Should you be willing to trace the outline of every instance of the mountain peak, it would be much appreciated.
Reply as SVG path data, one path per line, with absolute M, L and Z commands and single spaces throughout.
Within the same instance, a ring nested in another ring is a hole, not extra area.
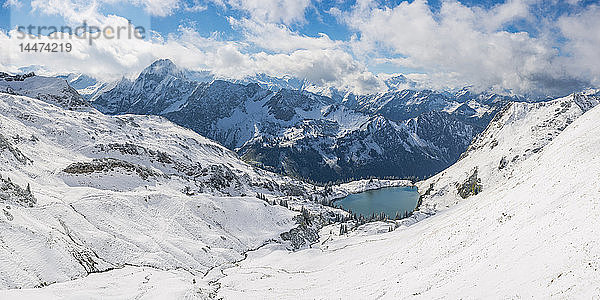
M 169 59 L 159 59 L 154 62 L 146 68 L 141 72 L 140 76 L 152 74 L 153 75 L 165 76 L 166 75 L 171 75 L 175 77 L 183 77 L 183 72 Z
M 158 59 L 149 66 L 150 67 L 169 67 L 174 68 L 177 66 L 169 59 Z

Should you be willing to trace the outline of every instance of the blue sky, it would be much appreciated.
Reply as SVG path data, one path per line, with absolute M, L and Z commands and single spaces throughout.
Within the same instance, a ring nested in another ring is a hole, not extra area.
M 377 91 L 388 74 L 403 73 L 424 86 L 435 88 L 455 88 L 466 85 L 477 86 L 483 89 L 509 90 L 518 93 L 551 91 L 558 79 L 571 89 L 598 85 L 600 66 L 592 47 L 598 46 L 600 29 L 598 1 L 557 0 L 463 1 L 434 0 L 394 1 L 366 0 L 351 1 L 329 0 L 150 0 L 127 1 L 115 0 L 79 1 L 75 0 L 6 0 L 0 8 L 0 27 L 9 40 L 10 30 L 19 25 L 76 25 L 84 20 L 103 26 L 120 23 L 124 20 L 153 31 L 154 38 L 138 45 L 130 41 L 99 41 L 89 49 L 78 48 L 80 56 L 54 56 L 63 66 L 58 68 L 39 56 L 12 53 L 1 65 L 11 68 L 20 63 L 42 61 L 45 68 L 51 71 L 65 72 L 67 68 L 105 78 L 138 72 L 154 59 L 167 57 L 186 68 L 210 70 L 225 77 L 245 76 L 260 73 L 276 76 L 289 75 L 306 78 L 321 86 L 340 86 L 357 90 Z M 89 67 L 92 58 L 101 63 Z
M 225 33 L 226 36 L 235 36 L 235 32 L 230 25 L 227 18 L 232 17 L 236 18 L 249 17 L 248 13 L 242 10 L 225 9 L 211 2 L 206 2 L 206 10 L 195 12 L 189 12 L 181 11 L 176 14 L 165 16 L 151 16 L 153 29 L 165 34 L 176 30 L 179 25 L 188 23 L 192 21 L 198 24 L 196 28 L 204 34 L 209 34 L 215 31 Z M 357 1 L 318 1 L 312 3 L 305 13 L 306 21 L 290 24 L 289 28 L 306 35 L 315 36 L 319 33 L 327 33 L 332 39 L 343 40 L 348 40 L 353 32 L 342 22 L 328 12 L 331 8 L 336 7 L 343 11 L 348 11 L 355 5 Z M 542 1 L 532 5 L 531 9 L 534 16 L 541 18 L 548 18 L 555 19 L 563 15 L 576 13 L 590 5 L 598 4 L 598 1 L 586 0 L 580 2 L 576 5 L 572 5 L 565 1 Z M 517 20 L 506 25 L 504 29 L 511 32 L 526 31 L 532 34 L 537 34 L 536 24 L 531 24 L 522 20 Z M 504 1 L 470 0 L 458 1 L 467 6 L 488 9 L 503 3 Z M 414 2 L 410 1 L 394 0 L 396 1 L 376 1 L 380 7 L 393 7 L 403 2 Z M 432 0 L 427 2 L 432 11 L 439 11 L 442 4 L 441 0 Z M 129 15 L 140 10 L 134 6 L 130 6 L 127 10 L 121 11 L 125 15 Z M 106 11 L 111 13 L 115 6 L 110 6 Z M 190 1 L 185 1 L 190 5 L 194 4 Z

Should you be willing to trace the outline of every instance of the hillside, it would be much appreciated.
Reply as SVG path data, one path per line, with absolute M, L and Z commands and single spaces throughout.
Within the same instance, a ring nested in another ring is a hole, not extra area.
M 77 90 L 68 84 L 66 80 L 62 80 L 52 77 L 37 76 L 33 73 L 29 73 L 21 75 L 11 75 L 0 71 L 0 92 L 9 94 L 26 96 L 42 100 L 49 103 L 71 110 L 82 109 L 87 109 L 92 106 L 79 94 Z
M 259 247 L 268 241 L 284 242 L 279 235 L 297 226 L 294 216 L 299 214 L 279 205 L 272 205 L 272 200 L 279 197 L 290 197 L 290 205 L 302 205 L 303 197 L 293 197 L 304 194 L 311 186 L 254 168 L 241 161 L 235 153 L 189 130 L 177 126 L 161 117 L 129 115 L 114 117 L 104 115 L 91 108 L 72 111 L 29 97 L 0 93 L 0 201 L 3 212 L 0 217 L 0 288 L 31 288 L 74 279 L 127 266 L 144 266 L 157 269 L 178 269 L 197 276 L 216 266 L 241 259 L 245 251 Z M 254 198 L 259 193 L 271 202 Z
M 435 184 L 430 197 L 423 200 L 423 209 L 437 211 L 435 215 L 408 227 L 402 227 L 393 232 L 372 236 L 353 235 L 325 240 L 316 248 L 292 253 L 275 249 L 262 249 L 253 253 L 237 267 L 225 270 L 226 276 L 219 281 L 219 296 L 226 298 L 294 298 L 301 292 L 301 298 L 445 298 L 527 298 L 531 297 L 564 298 L 589 298 L 598 295 L 600 244 L 596 238 L 600 232 L 592 220 L 600 218 L 600 158 L 600 128 L 596 125 L 600 117 L 600 106 L 590 110 L 599 101 L 592 91 L 540 104 L 514 104 L 497 117 L 456 165 L 420 185 L 424 188 Z M 453 184 L 472 177 L 470 167 L 478 166 L 477 182 L 481 187 L 476 195 L 460 196 L 460 185 Z M 499 163 L 505 154 L 508 158 L 508 165 Z M 519 158 L 512 160 L 514 153 L 520 153 Z

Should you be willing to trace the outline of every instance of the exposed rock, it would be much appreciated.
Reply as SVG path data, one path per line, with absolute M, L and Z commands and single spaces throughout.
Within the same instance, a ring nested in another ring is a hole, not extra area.
M 158 177 L 163 175 L 149 168 L 128 162 L 112 158 L 105 158 L 103 159 L 95 159 L 91 162 L 83 162 L 73 163 L 63 170 L 65 173 L 72 174 L 88 174 L 96 172 L 108 172 L 113 171 L 118 168 L 137 173 L 140 178 L 146 180 L 150 177 Z
M 4 178 L 0 176 L 0 200 L 4 203 L 11 203 L 26 207 L 33 207 L 37 202 L 36 198 L 32 194 L 29 184 L 25 189 L 14 183 L 8 178 Z
M 465 182 L 461 184 L 457 184 L 457 190 L 459 195 L 464 199 L 465 199 L 471 196 L 479 194 L 482 190 L 483 186 L 481 184 L 481 179 L 477 177 L 478 170 L 479 169 L 475 168 L 472 174 Z
M 6 150 L 7 150 L 14 156 L 16 160 L 23 164 L 27 164 L 31 162 L 31 159 L 30 159 L 26 156 L 7 139 L 4 135 L 0 134 L 0 152 Z

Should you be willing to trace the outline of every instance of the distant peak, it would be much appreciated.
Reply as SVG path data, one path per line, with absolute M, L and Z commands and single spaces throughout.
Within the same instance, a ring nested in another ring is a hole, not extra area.
M 170 59 L 159 59 L 154 62 L 140 73 L 143 75 L 149 74 L 158 75 L 172 75 L 176 77 L 181 77 L 183 73 L 179 69 Z
M 162 66 L 169 67 L 176 67 L 172 60 L 168 59 L 158 59 L 149 66 L 152 67 L 158 67 Z

